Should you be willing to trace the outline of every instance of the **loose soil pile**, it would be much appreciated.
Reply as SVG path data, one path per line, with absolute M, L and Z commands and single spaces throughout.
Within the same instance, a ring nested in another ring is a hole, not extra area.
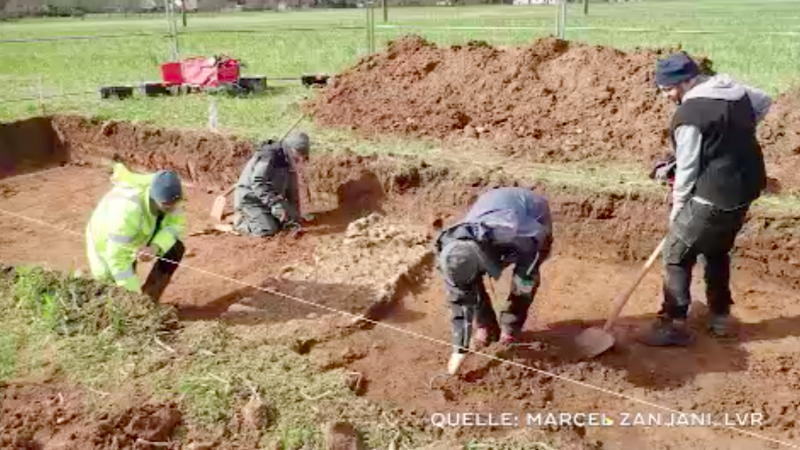
M 338 77 L 313 106 L 316 119 L 325 125 L 352 126 L 366 132 L 397 132 L 442 138 L 463 137 L 484 140 L 516 154 L 523 154 L 547 161 L 606 160 L 642 160 L 665 151 L 667 144 L 665 129 L 671 106 L 658 98 L 653 79 L 653 63 L 660 53 L 648 51 L 626 53 L 610 48 L 581 45 L 555 39 L 541 39 L 526 47 L 501 49 L 474 42 L 464 46 L 438 47 L 418 37 L 408 37 L 392 43 L 386 52 L 367 57 Z
M 373 293 L 375 302 L 383 304 L 391 301 L 403 279 L 419 269 L 427 257 L 431 255 L 428 230 L 424 227 L 398 223 L 392 223 L 380 214 L 374 213 L 349 224 L 343 239 L 336 237 L 324 240 L 317 245 L 314 255 L 314 264 L 291 265 L 284 268 L 282 278 L 290 280 L 342 285 L 359 285 L 369 288 Z
M 626 53 L 612 48 L 571 43 L 555 39 L 541 39 L 526 47 L 499 49 L 476 41 L 463 46 L 440 47 L 414 36 L 394 41 L 385 52 L 369 56 L 341 74 L 309 107 L 320 124 L 351 128 L 363 133 L 396 133 L 470 143 L 495 148 L 510 156 L 542 162 L 638 162 L 644 166 L 669 151 L 667 129 L 674 106 L 659 96 L 654 84 L 653 69 L 656 59 L 671 50 L 645 50 Z M 796 113 L 800 92 L 779 96 L 760 134 L 771 173 L 784 188 L 800 189 L 800 183 L 791 174 L 800 168 L 800 119 Z M 703 68 L 710 71 L 711 61 L 699 58 Z

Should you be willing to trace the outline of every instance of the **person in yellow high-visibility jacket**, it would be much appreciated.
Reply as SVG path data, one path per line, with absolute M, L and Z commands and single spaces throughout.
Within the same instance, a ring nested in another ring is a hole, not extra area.
M 111 180 L 113 187 L 101 200 L 93 212 L 86 229 L 87 251 L 92 275 L 95 279 L 112 282 L 131 291 L 143 293 L 158 301 L 184 255 L 185 247 L 182 241 L 186 226 L 186 220 L 183 208 L 183 192 L 178 174 L 164 170 L 149 174 L 132 173 L 122 163 L 115 163 Z M 159 258 L 156 262 L 144 285 L 140 285 L 136 270 L 137 255 L 141 261 L 148 261 L 155 257 Z

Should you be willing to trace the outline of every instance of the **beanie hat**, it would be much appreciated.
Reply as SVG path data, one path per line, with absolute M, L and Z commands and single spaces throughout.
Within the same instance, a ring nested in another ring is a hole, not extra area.
M 663 86 L 667 87 L 676 85 L 689 80 L 695 77 L 699 74 L 699 69 L 696 63 L 684 52 L 670 54 L 667 58 L 656 61 L 655 78 L 657 86 Z
M 309 156 L 310 144 L 309 136 L 305 133 L 299 132 L 301 133 L 294 133 L 287 137 L 283 142 L 284 146 L 295 150 L 305 157 Z
M 163 170 L 156 173 L 153 179 L 150 190 L 150 197 L 156 202 L 160 204 L 171 204 L 178 200 L 182 197 L 182 189 L 180 180 L 178 176 L 174 171 Z
M 475 281 L 481 273 L 487 272 L 492 277 L 499 278 L 500 269 L 490 262 L 487 256 L 476 242 L 469 240 L 455 240 L 443 246 L 440 258 L 443 273 L 448 280 L 457 285 L 464 285 Z

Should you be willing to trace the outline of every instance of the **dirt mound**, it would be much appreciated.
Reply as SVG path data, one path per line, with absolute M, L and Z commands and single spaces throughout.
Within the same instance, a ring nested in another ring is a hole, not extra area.
M 759 138 L 762 144 L 767 162 L 769 175 L 776 178 L 784 189 L 788 187 L 794 190 L 800 187 L 800 180 L 796 175 L 800 169 L 800 88 L 778 96 L 775 100 L 769 114 L 765 119 L 759 130 Z
M 440 138 L 464 137 L 485 140 L 508 151 L 550 161 L 595 160 L 645 160 L 667 149 L 666 126 L 672 106 L 657 97 L 653 79 L 653 63 L 660 53 L 652 51 L 623 52 L 610 48 L 577 44 L 554 39 L 541 39 L 526 47 L 501 49 L 473 42 L 464 46 L 438 47 L 418 37 L 408 37 L 392 43 L 386 52 L 367 57 L 338 77 L 311 107 L 318 121 L 324 125 L 353 126 L 364 132 L 395 132 Z
M 494 148 L 509 156 L 524 157 L 537 162 L 636 162 L 647 164 L 669 151 L 667 127 L 675 106 L 659 96 L 654 86 L 653 67 L 656 59 L 675 49 L 642 50 L 625 53 L 612 48 L 567 42 L 551 38 L 538 40 L 526 47 L 500 49 L 476 41 L 462 46 L 440 47 L 414 35 L 393 42 L 385 52 L 366 57 L 337 77 L 324 92 L 307 106 L 322 125 L 347 127 L 367 135 L 375 133 L 395 133 Z M 784 189 L 798 190 L 800 184 L 793 175 L 800 167 L 800 92 L 796 91 L 778 97 L 760 132 L 770 173 Z M 703 57 L 696 57 L 705 73 L 713 73 L 710 61 Z
M 53 383 L 19 382 L 3 387 L 2 410 L 0 417 L 0 448 L 35 449 L 50 448 L 84 450 L 103 449 L 126 449 L 177 448 L 176 444 L 165 443 L 181 422 L 181 413 L 175 405 L 153 404 L 124 408 L 114 414 L 107 414 L 95 417 L 85 411 L 81 393 L 70 388 Z

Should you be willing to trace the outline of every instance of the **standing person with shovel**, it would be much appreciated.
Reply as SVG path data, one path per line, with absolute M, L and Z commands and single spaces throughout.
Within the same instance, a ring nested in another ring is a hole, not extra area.
M 242 234 L 260 237 L 272 236 L 282 230 L 299 231 L 301 227 L 300 192 L 299 186 L 302 182 L 301 169 L 309 159 L 310 141 L 307 134 L 300 132 L 291 135 L 279 142 L 263 142 L 245 166 L 234 189 L 235 230 Z
M 664 245 L 664 298 L 659 317 L 642 340 L 646 345 L 657 346 L 688 345 L 693 340 L 685 324 L 691 302 L 690 290 L 692 269 L 700 255 L 704 256 L 706 293 L 710 311 L 708 326 L 714 336 L 728 336 L 731 299 L 730 284 L 730 252 L 743 225 L 750 205 L 766 186 L 766 172 L 763 158 L 756 134 L 757 124 L 766 116 L 772 100 L 763 92 L 736 82 L 726 75 L 702 76 L 697 65 L 686 53 L 679 52 L 657 62 L 655 73 L 656 82 L 662 94 L 678 105 L 670 127 L 670 137 L 675 154 L 675 173 L 669 229 Z
M 509 187 L 490 190 L 479 197 L 462 220 L 441 232 L 436 241 L 436 254 L 437 266 L 444 279 L 451 311 L 451 338 L 453 350 L 448 367 L 449 373 L 454 374 L 465 357 L 472 336 L 473 318 L 477 325 L 474 338 L 477 348 L 498 340 L 503 344 L 512 344 L 518 339 L 539 284 L 539 268 L 549 255 L 553 239 L 551 217 L 547 200 L 528 189 Z M 503 268 L 514 264 L 514 271 L 511 291 L 498 320 L 483 282 L 483 274 L 498 279 Z

